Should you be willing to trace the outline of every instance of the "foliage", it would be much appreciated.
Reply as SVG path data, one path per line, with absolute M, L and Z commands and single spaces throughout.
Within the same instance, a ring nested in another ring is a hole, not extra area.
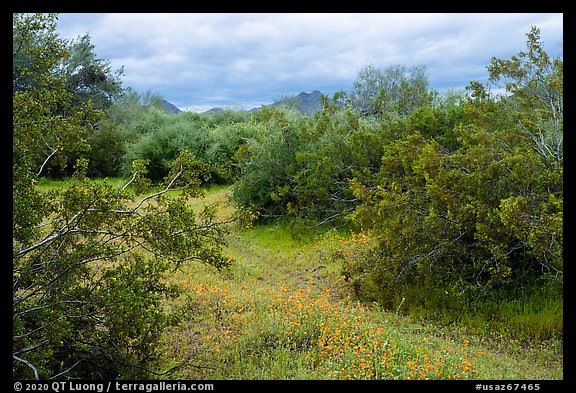
M 94 46 L 90 41 L 90 36 L 86 34 L 75 41 L 62 41 L 66 55 L 57 61 L 50 62 L 53 67 L 51 72 L 65 84 L 65 88 L 69 103 L 65 105 L 57 105 L 52 111 L 66 117 L 71 115 L 70 111 L 79 108 L 93 108 L 98 111 L 105 111 L 122 92 L 122 83 L 121 79 L 123 68 L 113 73 L 108 62 L 97 58 L 94 52 Z M 59 153 L 46 165 L 45 172 L 54 177 L 70 176 L 71 172 L 69 168 L 79 158 L 86 157 L 93 160 L 90 170 L 90 174 L 109 175 L 114 175 L 112 170 L 115 159 L 114 155 L 122 148 L 116 135 L 111 135 L 106 129 L 100 132 L 98 122 L 93 118 L 87 116 L 82 119 L 82 123 L 90 126 L 83 132 L 79 133 L 77 137 L 83 142 L 83 149 Z M 58 149 L 47 142 L 46 147 L 50 148 L 47 155 Z
M 71 95 L 70 107 L 80 107 L 88 104 L 99 110 L 106 111 L 123 93 L 122 82 L 123 68 L 112 72 L 109 61 L 97 58 L 89 33 L 66 43 L 69 56 L 63 58 L 60 65 L 54 71 L 66 81 L 66 89 Z M 101 123 L 104 119 L 100 118 L 98 123 L 89 123 L 92 129 L 83 136 L 89 148 L 81 152 L 67 152 L 67 159 L 68 165 L 83 157 L 89 159 L 89 175 L 101 177 L 117 175 L 118 157 L 124 154 L 123 140 L 119 133 L 113 132 L 115 128 L 101 127 Z M 52 177 L 70 175 L 69 171 L 48 166 L 47 171 Z
M 49 78 L 52 71 L 67 53 L 65 43 L 57 37 L 55 31 L 57 15 L 53 14 L 37 14 L 29 17 L 24 14 L 14 13 L 13 19 L 13 92 L 19 92 L 28 91 L 42 85 L 42 78 Z
M 17 241 L 25 243 L 27 238 L 37 232 L 34 228 L 39 225 L 42 219 L 40 198 L 36 195 L 33 184 L 51 159 L 61 166 L 66 166 L 66 150 L 85 151 L 88 147 L 83 136 L 86 132 L 86 121 L 93 122 L 102 114 L 88 105 L 82 108 L 70 106 L 71 94 L 65 90 L 65 79 L 51 72 L 58 62 L 53 56 L 66 56 L 67 52 L 63 41 L 59 40 L 53 32 L 55 28 L 55 15 L 36 15 L 28 17 L 15 13 L 13 20 L 14 52 L 13 127 L 13 198 L 16 202 L 13 211 L 14 218 L 13 229 Z M 67 107 L 66 116 L 58 108 Z
M 264 107 L 256 113 L 221 110 L 203 114 L 190 113 L 170 114 L 163 108 L 160 96 L 121 88 L 121 69 L 113 75 L 107 61 L 96 58 L 89 34 L 67 43 L 55 34 L 56 14 L 13 15 L 13 374 L 19 378 L 144 378 L 163 374 L 160 338 L 182 311 L 225 331 L 207 339 L 227 354 L 210 351 L 215 360 L 231 366 L 232 376 L 244 376 L 239 365 L 269 366 L 266 359 L 289 359 L 298 372 L 275 375 L 341 378 L 472 378 L 489 375 L 477 370 L 484 358 L 468 348 L 431 350 L 403 340 L 394 327 L 364 323 L 365 311 L 330 301 L 339 295 L 327 290 L 319 296 L 297 287 L 265 287 L 258 301 L 244 299 L 247 287 L 229 297 L 220 279 L 217 286 L 193 285 L 190 277 L 169 280 L 197 260 L 220 271 L 229 268 L 231 259 L 223 250 L 226 227 L 213 204 L 201 207 L 190 199 L 202 196 L 201 186 L 207 182 L 233 184 L 231 192 L 239 214 L 262 219 L 289 218 L 303 239 L 301 228 L 346 228 L 360 230 L 308 260 L 306 273 L 341 267 L 342 278 L 358 297 L 394 311 L 435 318 L 446 324 L 465 321 L 483 333 L 488 329 L 525 338 L 548 338 L 562 333 L 563 230 L 563 62 L 544 53 L 537 28 L 528 33 L 527 50 L 505 60 L 491 59 L 488 84 L 471 81 L 467 94 L 430 92 L 424 67 L 392 66 L 381 71 L 369 65 L 360 71 L 351 93 L 337 92 L 332 99 L 322 95 L 322 108 L 309 117 L 285 108 Z M 305 255 L 289 261 L 281 250 L 292 245 L 284 232 L 249 263 L 260 264 L 258 278 L 274 277 L 270 269 L 302 267 Z M 72 176 L 62 187 L 38 188 L 39 176 Z M 114 186 L 89 178 L 120 175 L 127 180 Z M 266 268 L 266 264 L 275 262 L 275 254 L 285 265 Z M 181 290 L 193 295 L 182 304 Z M 253 231 L 267 232 L 271 227 L 260 226 Z M 255 272 L 244 266 L 246 279 Z M 294 285 L 302 284 L 302 271 Z M 492 94 L 493 87 L 506 94 Z
M 428 79 L 425 73 L 425 66 L 416 66 L 409 69 L 405 66 L 394 65 L 381 70 L 370 65 L 361 69 L 354 84 L 354 90 L 351 96 L 352 106 L 365 115 L 390 116 L 394 114 L 402 116 L 408 115 L 415 109 L 430 103 L 430 94 L 428 90 Z
M 135 206 L 129 193 L 120 189 L 83 180 L 74 182 L 68 187 L 42 194 L 44 203 L 49 203 L 51 216 L 58 218 L 44 223 L 42 236 L 30 247 L 16 249 L 14 259 L 14 286 L 15 348 L 27 352 L 27 361 L 36 366 L 41 378 L 51 375 L 82 376 L 87 378 L 148 377 L 154 372 L 158 336 L 174 316 L 164 311 L 163 302 L 178 293 L 174 288 L 163 283 L 166 272 L 174 270 L 181 262 L 194 259 L 219 268 L 225 268 L 230 262 L 220 251 L 225 228 L 215 218 L 215 212 L 210 207 L 197 214 L 185 203 L 189 194 L 167 197 L 161 192 L 147 196 Z M 189 157 L 184 157 L 176 164 L 179 169 L 166 190 L 184 180 L 187 193 L 197 188 L 203 173 L 190 177 L 192 163 Z M 25 376 L 25 369 L 16 368 L 15 373 Z
M 234 200 L 241 206 L 250 209 L 264 218 L 283 217 L 299 218 L 310 226 L 318 226 L 340 219 L 348 212 L 355 201 L 348 189 L 347 180 L 354 170 L 364 168 L 362 164 L 370 165 L 372 161 L 377 161 L 378 152 L 368 156 L 365 149 L 360 155 L 355 148 L 369 148 L 369 140 L 374 141 L 378 138 L 370 133 L 367 124 L 361 124 L 352 112 L 342 110 L 324 97 L 324 109 L 316 113 L 313 118 L 307 118 L 297 112 L 279 108 L 263 108 L 257 120 L 260 130 L 256 137 L 248 140 L 239 157 L 239 176 L 234 185 Z M 379 143 L 374 143 L 374 149 L 378 149 Z M 363 136 L 352 135 L 357 132 Z
M 314 238 L 308 237 L 299 241 L 289 236 L 290 226 L 276 222 L 236 232 L 228 250 L 236 260 L 224 278 L 215 271 L 206 270 L 194 264 L 186 264 L 169 279 L 193 300 L 186 312 L 187 318 L 183 324 L 167 331 L 164 337 L 166 362 L 171 365 L 186 359 L 189 366 L 175 369 L 171 377 L 178 379 L 257 379 L 261 380 L 390 379 L 524 379 L 562 379 L 561 344 L 554 340 L 542 341 L 528 335 L 529 341 L 515 341 L 516 328 L 529 318 L 538 319 L 542 315 L 527 315 L 520 303 L 511 306 L 508 313 L 498 314 L 498 321 L 492 321 L 493 315 L 483 314 L 476 322 L 491 325 L 480 334 L 460 324 L 446 325 L 417 320 L 403 315 L 407 302 L 397 304 L 389 311 L 371 302 L 360 302 L 350 293 L 348 284 L 341 279 L 338 265 L 329 260 L 331 254 L 341 252 L 343 258 L 351 258 L 373 242 L 369 233 L 351 233 L 341 230 L 333 230 Z M 536 323 L 524 325 L 527 333 L 532 333 Z
M 505 115 L 505 121 L 512 123 L 533 142 L 533 148 L 546 160 L 561 167 L 563 159 L 563 63 L 562 59 L 551 59 L 543 48 L 543 44 L 540 40 L 540 31 L 537 27 L 533 27 L 527 35 L 527 52 L 522 51 L 507 60 L 493 58 L 490 64 L 487 68 L 490 75 L 490 82 L 500 88 L 504 87 L 509 96 L 501 97 L 499 102 Z
M 115 177 L 120 175 L 120 170 L 123 163 L 123 158 L 126 152 L 126 140 L 122 132 L 119 131 L 117 125 L 109 123 L 105 125 L 106 120 L 102 119 L 97 129 L 86 138 L 87 143 L 90 145 L 90 149 L 82 154 L 89 162 L 88 175 L 94 178 Z
M 546 170 L 539 157 L 526 146 L 517 145 L 513 149 L 514 135 L 492 134 L 468 128 L 463 130 L 459 140 L 464 146 L 451 154 L 446 154 L 437 143 L 428 143 L 418 134 L 391 144 L 383 158 L 383 165 L 374 186 L 355 183 L 355 194 L 365 202 L 355 210 L 354 218 L 364 227 L 376 230 L 380 238 L 379 256 L 381 260 L 376 267 L 379 286 L 391 286 L 401 278 L 409 281 L 412 275 L 423 276 L 438 273 L 446 280 L 462 279 L 477 287 L 505 285 L 517 286 L 533 274 L 551 273 L 560 278 L 562 273 L 562 183 L 560 174 Z
M 390 298 L 402 288 L 428 288 L 431 297 L 448 303 L 453 296 L 475 299 L 492 292 L 515 298 L 542 276 L 551 276 L 562 286 L 563 258 L 562 248 L 563 196 L 562 166 L 543 155 L 532 133 L 526 132 L 526 123 L 518 125 L 515 116 L 509 117 L 510 103 L 522 104 L 516 116 L 532 114 L 531 104 L 535 103 L 518 94 L 495 102 L 481 85 L 471 84 L 473 94 L 463 109 L 463 119 L 470 121 L 454 128 L 452 132 L 456 140 L 450 149 L 416 131 L 398 138 L 385 147 L 380 171 L 369 181 L 354 179 L 352 185 L 354 193 L 362 202 L 351 216 L 361 227 L 373 231 L 378 243 L 363 259 L 348 262 L 347 271 L 357 287 L 381 300 Z M 539 79 L 558 81 L 554 68 L 548 68 L 548 73 L 541 72 Z M 561 119 L 550 119 L 561 111 L 548 110 L 545 124 L 562 124 Z M 526 79 L 523 91 L 531 91 L 530 79 Z M 541 47 L 531 41 L 534 37 L 530 35 L 529 46 Z M 493 66 L 507 64 L 493 59 Z M 516 93 L 522 89 L 516 84 Z M 493 76 L 499 74 L 492 68 Z M 559 84 L 556 91 L 563 90 Z M 545 113 L 538 109 L 541 117 Z
M 382 165 L 381 157 L 387 144 L 414 129 L 427 133 L 428 138 L 437 138 L 453 146 L 457 145 L 452 130 L 463 115 L 456 105 L 439 99 L 437 106 L 415 109 L 408 118 L 381 119 L 359 115 L 355 109 L 340 105 L 340 95 L 336 94 L 331 100 L 323 96 L 323 108 L 309 119 L 287 110 L 264 107 L 257 121 L 262 130 L 255 139 L 249 140 L 243 152 L 243 159 L 239 164 L 240 174 L 234 185 L 234 198 L 239 205 L 251 209 L 262 217 L 286 217 L 295 218 L 309 227 L 345 224 L 345 216 L 353 211 L 360 202 L 357 196 L 353 195 L 350 182 L 353 178 L 370 180 Z
M 295 170 L 297 152 L 300 148 L 301 142 L 301 131 L 304 126 L 304 119 L 296 113 L 273 108 L 263 108 L 258 116 L 258 126 L 256 134 L 249 140 L 238 156 L 241 160 L 239 164 L 240 175 L 234 185 L 233 199 L 238 205 L 246 208 L 263 217 L 279 217 L 285 215 L 288 201 L 283 191 L 289 189 L 290 175 Z
M 128 175 L 132 160 L 149 160 L 149 177 L 154 181 L 162 179 L 168 172 L 168 165 L 179 153 L 182 149 L 188 149 L 200 160 L 211 166 L 210 173 L 213 182 L 221 183 L 230 182 L 237 172 L 234 157 L 239 149 L 254 132 L 246 117 L 227 111 L 223 111 L 213 114 L 182 113 L 175 115 L 153 105 L 147 106 L 136 103 L 128 98 L 114 105 L 111 113 L 114 119 L 105 125 L 113 135 L 120 135 L 124 138 L 123 153 L 119 159 L 121 163 L 120 174 Z
M 71 41 L 67 44 L 70 56 L 64 59 L 58 69 L 57 72 L 63 75 L 67 82 L 67 90 L 73 93 L 73 105 L 77 105 L 91 101 L 93 106 L 100 109 L 105 109 L 122 93 L 122 84 L 121 77 L 123 74 L 123 67 L 116 71 L 112 72 L 109 61 L 97 58 L 94 51 L 95 47 L 91 42 L 90 34 L 86 34 Z
M 158 338 L 166 326 L 175 322 L 176 310 L 165 310 L 164 301 L 178 294 L 176 288 L 165 282 L 166 274 L 184 261 L 195 259 L 222 270 L 231 262 L 222 252 L 223 236 L 227 227 L 216 219 L 213 206 L 196 213 L 187 202 L 190 196 L 199 195 L 198 187 L 206 178 L 206 168 L 187 151 L 181 151 L 169 165 L 164 189 L 135 201 L 127 183 L 122 189 L 87 179 L 88 160 L 81 158 L 76 161 L 72 178 L 68 186 L 42 192 L 35 186 L 46 162 L 55 155 L 81 150 L 85 145 L 82 135 L 88 134 L 103 112 L 92 110 L 90 100 L 84 105 L 74 101 L 65 79 L 53 69 L 58 62 L 54 55 L 66 56 L 65 44 L 54 35 L 55 15 L 14 15 L 14 37 L 23 40 L 15 45 L 13 108 L 13 376 L 18 379 L 37 378 L 75 378 L 98 379 L 126 378 L 141 379 L 161 374 L 157 368 Z M 131 182 L 142 188 L 146 162 L 136 162 Z M 37 159 L 48 148 L 52 151 L 40 165 Z M 166 195 L 174 186 L 182 190 L 181 195 Z
M 205 160 L 215 166 L 219 170 L 213 174 L 215 181 L 219 183 L 226 183 L 237 179 L 240 174 L 240 162 L 244 159 L 243 155 L 247 153 L 247 145 L 255 136 L 259 131 L 259 125 L 253 121 L 250 121 L 245 119 L 231 122 L 223 121 L 209 125 L 215 119 L 208 119 L 208 124 L 204 131 L 208 133 L 210 142 L 204 153 Z
M 89 160 L 88 174 L 92 177 L 107 177 L 128 176 L 130 172 L 131 162 L 126 162 L 125 157 L 129 146 L 134 143 L 138 136 L 146 131 L 141 124 L 141 119 L 149 116 L 148 112 L 165 113 L 160 96 L 151 93 L 141 94 L 128 87 L 119 94 L 112 97 L 112 103 L 106 107 L 105 116 L 100 119 L 93 132 L 85 138 L 91 149 L 81 154 Z

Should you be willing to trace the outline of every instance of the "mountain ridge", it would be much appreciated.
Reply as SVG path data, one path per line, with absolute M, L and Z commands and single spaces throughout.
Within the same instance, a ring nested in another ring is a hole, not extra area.
M 180 109 L 173 104 L 168 101 L 164 99 L 162 99 L 161 102 L 163 108 L 170 113 L 177 114 L 183 111 L 180 110 Z
M 301 92 L 297 95 L 287 96 L 280 98 L 268 105 L 262 105 L 265 107 L 286 107 L 297 111 L 307 116 L 312 116 L 316 111 L 322 107 L 321 100 L 322 93 L 318 90 L 314 90 L 309 93 L 305 92 Z M 165 110 L 171 113 L 177 114 L 183 111 L 165 99 L 162 99 L 162 104 Z M 218 107 L 214 107 L 205 111 L 199 112 L 204 114 L 213 113 L 226 110 L 225 108 Z M 238 110 L 241 111 L 254 112 L 258 111 L 262 108 L 260 107 L 244 110 Z
M 317 90 L 313 90 L 311 93 L 301 92 L 297 95 L 283 98 L 269 105 L 269 106 L 274 107 L 285 106 L 292 109 L 296 110 L 306 115 L 310 116 L 314 114 L 321 106 L 321 97 L 322 93 Z

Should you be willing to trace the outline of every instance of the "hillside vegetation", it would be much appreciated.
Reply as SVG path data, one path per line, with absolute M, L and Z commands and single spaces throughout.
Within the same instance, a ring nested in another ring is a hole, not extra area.
M 55 35 L 55 14 L 13 15 L 13 377 L 18 378 L 145 379 L 149 378 L 302 379 L 562 379 L 563 333 L 563 61 L 546 55 L 536 26 L 527 34 L 526 49 L 508 59 L 491 59 L 486 84 L 471 81 L 466 91 L 441 95 L 430 88 L 424 66 L 363 67 L 351 91 L 320 97 L 320 109 L 306 115 L 285 105 L 265 107 L 253 112 L 223 110 L 203 114 L 169 111 L 161 97 L 121 87 L 122 71 L 112 72 L 108 62 L 96 58 L 88 35 L 68 43 Z

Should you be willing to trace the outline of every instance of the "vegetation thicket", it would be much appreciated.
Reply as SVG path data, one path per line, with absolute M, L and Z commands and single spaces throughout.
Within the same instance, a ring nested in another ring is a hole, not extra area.
M 223 365 L 191 366 L 195 376 L 251 378 L 236 367 L 266 356 L 286 356 L 294 372 L 275 375 L 281 378 L 479 378 L 496 376 L 480 368 L 486 349 L 468 348 L 469 341 L 449 349 L 433 339 L 429 349 L 400 339 L 397 329 L 366 321 L 367 311 L 349 305 L 327 283 L 321 294 L 297 286 L 262 287 L 267 299 L 247 300 L 245 288 L 235 288 L 234 297 L 221 293 L 228 284 L 200 283 L 182 274 L 240 278 L 249 258 L 238 250 L 237 238 L 281 225 L 302 242 L 334 236 L 319 249 L 308 245 L 306 272 L 330 271 L 337 285 L 351 290 L 354 301 L 375 305 L 399 319 L 403 314 L 442 326 L 463 327 L 479 335 L 499 335 L 511 340 L 562 339 L 563 326 L 563 60 L 548 57 L 535 26 L 527 35 L 526 49 L 507 59 L 491 59 L 486 83 L 471 81 L 466 91 L 442 94 L 430 89 L 425 67 L 394 65 L 381 70 L 370 65 L 361 69 L 351 91 L 322 97 L 322 106 L 312 115 L 279 106 L 263 107 L 256 111 L 168 112 L 159 96 L 122 87 L 123 68 L 112 72 L 109 62 L 96 57 L 89 34 L 67 42 L 56 35 L 57 14 L 13 15 L 13 375 L 17 378 L 148 378 L 173 372 L 163 342 L 192 339 L 181 334 L 182 316 L 195 312 L 202 334 L 225 325 L 226 334 L 203 339 L 225 352 L 209 352 Z M 215 186 L 234 206 L 235 216 L 224 215 L 215 204 L 198 204 L 206 185 Z M 301 266 L 305 257 L 273 251 L 268 255 L 258 254 L 256 260 Z M 252 220 L 258 225 L 248 233 L 230 222 Z M 206 273 L 191 270 L 199 260 Z M 305 274 L 287 268 L 290 276 Z M 253 317 L 259 326 L 245 323 Z M 321 374 L 308 371 L 317 366 Z
M 157 369 L 159 339 L 165 327 L 176 322 L 177 310 L 166 310 L 165 301 L 177 295 L 176 287 L 166 282 L 166 274 L 184 262 L 195 259 L 218 268 L 226 267 L 230 260 L 221 252 L 225 226 L 215 219 L 215 209 L 208 207 L 197 214 L 187 202 L 189 198 L 200 194 L 200 184 L 209 175 L 207 167 L 184 148 L 167 166 L 163 190 L 141 197 L 147 182 L 145 160 L 134 161 L 132 178 L 121 188 L 87 180 L 89 161 L 83 154 L 88 151 L 87 136 L 93 136 L 104 111 L 93 106 L 91 100 L 77 102 L 65 75 L 57 72 L 58 66 L 71 54 L 65 43 L 55 35 L 55 15 L 13 16 L 14 53 L 13 100 L 13 372 L 14 378 L 86 378 L 90 379 L 143 378 L 162 373 Z M 65 171 L 70 152 L 78 154 L 69 185 L 44 192 L 35 186 L 46 166 L 59 160 L 60 170 Z M 169 189 L 182 189 L 181 194 L 166 196 Z

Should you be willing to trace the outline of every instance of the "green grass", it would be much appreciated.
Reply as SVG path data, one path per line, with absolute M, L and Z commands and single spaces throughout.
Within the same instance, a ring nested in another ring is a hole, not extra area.
M 497 332 L 469 328 L 474 324 L 485 327 L 486 321 L 480 313 L 461 325 L 443 325 L 429 319 L 385 310 L 373 303 L 361 303 L 354 296 L 349 284 L 341 276 L 342 266 L 328 256 L 334 247 L 352 247 L 365 240 L 362 235 L 348 236 L 334 232 L 324 235 L 293 237 L 294 231 L 286 224 L 256 225 L 248 229 L 233 226 L 226 251 L 235 261 L 228 270 L 220 271 L 192 261 L 184 264 L 167 279 L 181 288 L 182 296 L 165 307 L 182 307 L 184 313 L 180 324 L 165 331 L 161 345 L 164 370 L 173 369 L 165 378 L 180 379 L 503 379 L 542 380 L 563 378 L 562 352 L 563 342 L 561 337 L 543 338 L 530 341 L 511 339 L 506 330 L 529 326 L 529 320 L 546 320 L 538 311 L 536 299 L 532 303 L 507 305 L 501 309 L 508 320 L 495 325 Z M 230 190 L 222 185 L 208 188 L 204 197 L 190 202 L 199 210 L 207 204 L 219 203 L 222 219 L 232 213 L 233 207 L 226 203 Z M 49 189 L 63 184 L 42 179 L 39 185 L 40 189 Z M 109 183 L 121 187 L 125 182 L 120 179 L 109 179 Z M 511 319 L 511 315 L 522 315 L 521 319 Z M 527 304 L 536 304 L 532 309 Z
M 46 191 L 55 189 L 67 186 L 73 182 L 73 180 L 67 178 L 67 179 L 58 180 L 44 177 L 40 177 L 38 181 L 37 186 L 39 190 Z M 88 180 L 97 184 L 106 184 L 115 187 L 119 188 L 123 187 L 127 182 L 128 184 L 128 179 L 116 178 L 98 178 Z
M 276 224 L 235 231 L 230 235 L 228 251 L 235 261 L 229 271 L 221 273 L 203 268 L 201 264 L 190 264 L 172 278 L 191 298 L 186 321 L 166 334 L 167 364 L 175 364 L 178 359 L 188 359 L 188 364 L 176 369 L 172 378 L 211 379 L 562 379 L 562 339 L 551 339 L 529 343 L 509 340 L 502 336 L 476 335 L 466 328 L 442 327 L 432 322 L 383 310 L 375 304 L 363 304 L 357 301 L 340 274 L 341 266 L 331 265 L 326 257 L 326 242 L 320 238 L 315 242 L 291 237 L 288 225 Z M 193 343 L 181 344 L 193 337 Z

